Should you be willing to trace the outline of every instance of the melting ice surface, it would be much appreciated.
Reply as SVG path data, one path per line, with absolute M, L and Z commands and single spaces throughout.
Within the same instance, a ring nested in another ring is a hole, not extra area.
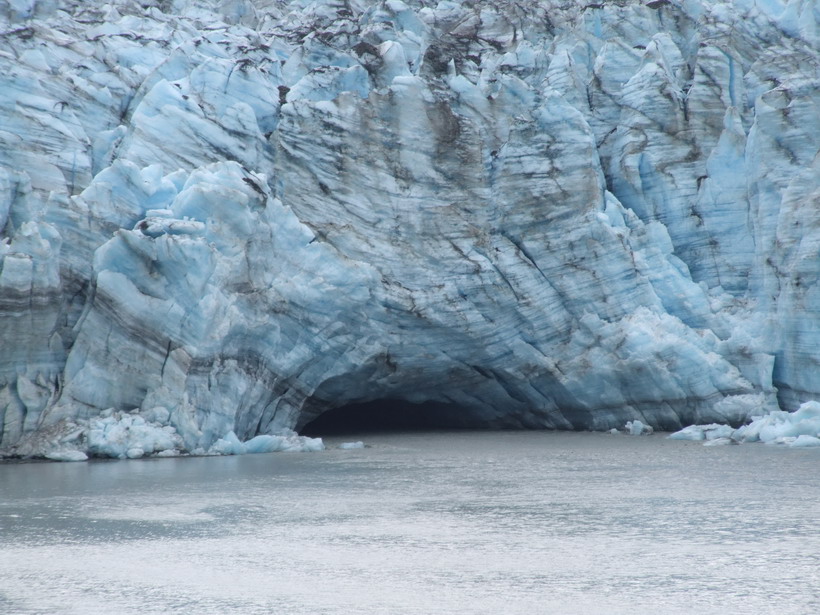
M 634 438 L 598 433 L 513 432 L 454 432 L 446 433 L 365 434 L 366 449 L 338 450 L 337 445 L 358 439 L 355 433 L 327 440 L 328 449 L 321 454 L 228 456 L 72 464 L 0 464 L 0 612 L 30 615 L 35 613 L 94 614 L 196 613 L 255 614 L 601 613 L 800 614 L 820 612 L 820 481 L 817 474 L 820 449 L 775 449 L 767 446 L 705 447 L 655 436 Z

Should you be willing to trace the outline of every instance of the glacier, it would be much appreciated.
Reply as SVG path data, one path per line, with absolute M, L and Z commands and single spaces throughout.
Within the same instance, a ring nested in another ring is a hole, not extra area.
M 68 458 L 320 448 L 321 443 L 295 434 L 328 410 L 379 400 L 435 405 L 448 426 L 610 430 L 627 424 L 671 432 L 692 424 L 744 425 L 755 417 L 793 411 L 820 398 L 820 6 L 811 0 L 504 1 L 360 0 L 0 0 L 0 445 L 5 455 Z

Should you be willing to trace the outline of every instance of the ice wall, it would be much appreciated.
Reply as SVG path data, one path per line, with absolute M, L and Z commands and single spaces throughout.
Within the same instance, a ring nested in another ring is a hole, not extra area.
M 607 429 L 634 420 L 666 430 L 697 422 L 733 423 L 820 397 L 820 112 L 817 4 L 808 0 L 565 3 L 556 1 L 495 2 L 120 0 L 106 3 L 0 1 L 0 442 L 8 451 L 45 430 L 136 409 L 173 428 L 187 450 L 207 449 L 232 434 L 240 440 L 297 429 L 329 408 L 383 398 L 451 404 L 471 426 Z

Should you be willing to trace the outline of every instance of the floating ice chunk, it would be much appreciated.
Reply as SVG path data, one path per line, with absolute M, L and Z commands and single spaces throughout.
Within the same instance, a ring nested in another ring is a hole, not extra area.
M 308 438 L 303 447 L 304 452 L 316 452 L 324 450 L 325 448 L 324 444 L 321 438 Z
M 678 440 L 701 441 L 705 439 L 705 430 L 714 426 L 714 425 L 691 425 L 669 435 L 668 439 Z
M 701 441 L 705 439 L 705 429 L 712 426 L 710 425 L 690 425 L 668 436 L 668 439 L 678 440 Z
M 278 436 L 264 435 L 258 435 L 245 443 L 245 452 L 249 454 L 270 453 L 280 451 L 282 447 L 282 438 Z
M 289 432 L 279 435 L 259 435 L 244 443 L 240 441 L 232 430 L 225 436 L 217 441 L 208 449 L 207 454 L 214 455 L 230 455 L 255 454 L 277 452 L 311 452 L 324 450 L 324 445 L 321 438 L 311 438 L 299 435 L 294 432 Z
M 84 452 L 77 450 L 56 450 L 45 453 L 45 458 L 55 461 L 67 461 L 71 462 L 78 461 L 85 461 L 89 458 Z
M 358 449 L 362 449 L 366 447 L 362 441 L 357 441 L 355 442 L 346 442 L 339 444 L 338 448 L 345 450 Z
M 231 431 L 223 437 L 219 439 L 208 449 L 207 453 L 213 455 L 238 455 L 245 454 L 246 450 L 245 445 L 241 442 L 233 431 Z
M 718 437 L 704 442 L 704 446 L 718 446 L 731 444 L 736 442 L 731 439 L 727 437 Z
M 316 452 L 324 450 L 325 448 L 324 444 L 321 438 L 313 438 L 302 436 L 292 436 L 291 441 L 295 441 L 290 448 L 282 449 L 288 451 L 311 452 Z
M 790 445 L 790 446 L 794 448 L 809 447 L 816 447 L 820 446 L 820 438 L 813 436 L 804 434 L 797 437 Z
M 755 417 L 752 422 L 737 429 L 727 425 L 712 424 L 706 425 L 691 425 L 668 436 L 669 439 L 701 441 L 705 439 L 705 445 L 724 444 L 718 440 L 728 440 L 732 442 L 756 442 L 793 447 L 807 447 L 820 446 L 820 402 L 810 401 L 801 405 L 799 409 L 792 413 L 778 410 L 772 411 L 763 416 Z
M 259 435 L 245 443 L 247 453 L 263 453 L 284 451 L 285 452 L 313 452 L 323 450 L 325 448 L 321 438 L 312 438 L 298 435 L 294 432 L 284 432 L 283 434 L 277 435 Z
M 636 419 L 637 420 L 626 422 L 625 429 L 628 434 L 633 436 L 640 435 L 647 435 L 652 434 L 654 430 L 651 426 L 643 424 L 641 421 Z
M 729 425 L 725 425 L 713 423 L 704 425 L 692 425 L 682 429 L 668 436 L 668 439 L 679 440 L 704 441 L 710 441 L 727 438 L 731 438 L 735 437 L 736 430 Z
M 137 458 L 167 450 L 183 449 L 182 440 L 173 428 L 150 422 L 138 415 L 115 412 L 104 417 L 90 421 L 87 437 L 88 454 L 92 456 L 120 458 Z
M 744 441 L 755 441 L 772 442 L 784 437 L 798 437 L 802 435 L 816 436 L 820 435 L 820 402 L 810 401 L 801 405 L 799 409 L 792 413 L 781 411 L 773 411 L 763 417 L 757 417 L 749 424 L 738 429 L 735 433 L 735 438 Z

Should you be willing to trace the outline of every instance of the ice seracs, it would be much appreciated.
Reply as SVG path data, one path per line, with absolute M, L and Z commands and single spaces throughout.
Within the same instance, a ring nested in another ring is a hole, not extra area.
M 355 441 L 351 442 L 344 442 L 338 445 L 338 448 L 344 450 L 350 450 L 361 449 L 365 448 L 365 444 L 361 441 Z
M 690 424 L 741 425 L 756 416 L 792 411 L 820 396 L 820 196 L 816 4 L 807 0 L 658 3 L 475 2 L 193 1 L 90 3 L 56 0 L 0 4 L 0 445 L 11 454 L 124 456 L 288 448 L 292 433 L 329 409 L 381 399 L 437 403 L 449 425 L 608 430 L 630 424 L 672 431 Z

